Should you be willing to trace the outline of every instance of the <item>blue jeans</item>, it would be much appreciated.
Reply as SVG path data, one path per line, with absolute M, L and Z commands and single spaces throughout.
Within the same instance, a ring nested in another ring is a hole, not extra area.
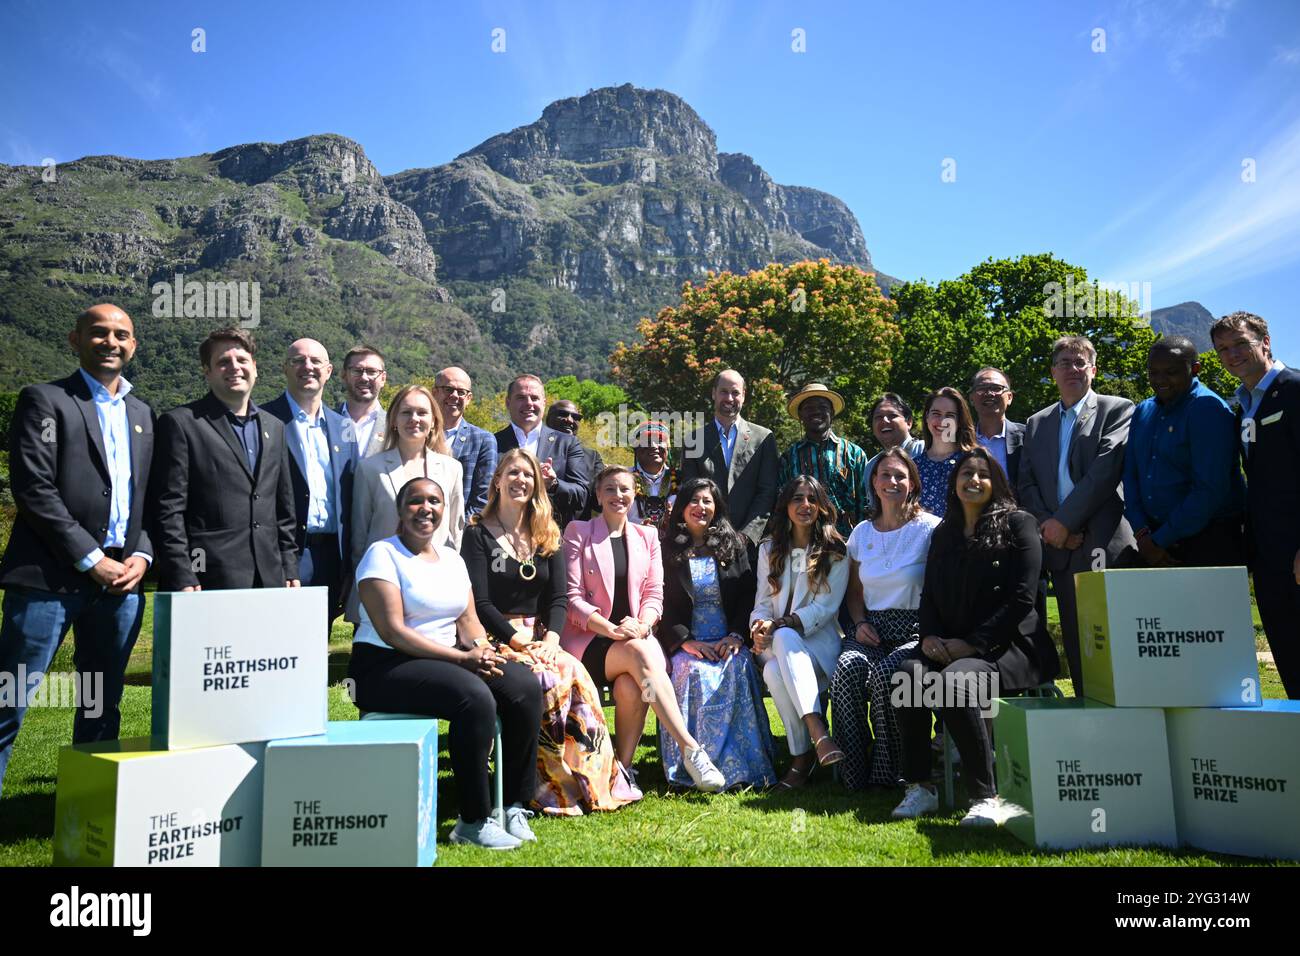
M 69 595 L 21 587 L 5 591 L 0 632 L 0 689 L 6 684 L 17 693 L 15 701 L 0 695 L 0 789 L 30 695 L 34 694 L 70 627 L 75 634 L 74 662 L 83 692 L 74 718 L 73 743 L 86 743 L 117 738 L 120 726 L 120 702 L 123 691 L 125 670 L 143 621 L 144 601 L 142 594 L 114 595 L 94 587 Z M 25 675 L 21 685 L 15 686 L 21 672 Z M 94 700 L 85 691 L 92 690 Z

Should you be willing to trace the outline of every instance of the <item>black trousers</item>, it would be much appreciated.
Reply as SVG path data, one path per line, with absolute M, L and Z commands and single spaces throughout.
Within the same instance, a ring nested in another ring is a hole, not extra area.
M 518 803 L 527 806 L 535 797 L 537 751 L 543 704 L 540 683 L 526 666 L 512 662 L 501 664 L 502 676 L 487 681 L 456 664 L 412 656 L 367 644 L 354 644 L 349 672 L 355 683 L 357 707 L 364 710 L 425 715 L 450 721 L 449 747 L 461 819 L 470 824 L 484 820 L 492 810 L 487 760 L 495 737 L 495 720 L 499 715 L 502 725 L 503 795 L 506 806 Z
M 931 780 L 930 709 L 920 697 L 926 681 L 940 681 L 942 701 L 935 711 L 941 718 L 961 757 L 962 771 L 971 800 L 976 801 L 996 795 L 991 718 L 986 718 L 982 703 L 991 704 L 997 696 L 1024 690 L 1007 679 L 1000 665 L 1006 665 L 1013 672 L 1023 672 L 1024 654 L 1013 645 L 996 662 L 977 657 L 962 658 L 944 667 L 923 656 L 918 648 L 915 655 L 900 664 L 891 683 L 891 694 L 898 693 L 900 679 L 910 687 L 910 706 L 897 707 L 896 714 L 903 751 L 902 769 L 907 783 L 927 783 Z
M 1280 572 L 1271 569 L 1267 571 L 1256 571 L 1253 576 L 1256 600 L 1261 619 L 1275 663 L 1288 698 L 1292 700 L 1300 699 L 1300 590 L 1290 569 Z

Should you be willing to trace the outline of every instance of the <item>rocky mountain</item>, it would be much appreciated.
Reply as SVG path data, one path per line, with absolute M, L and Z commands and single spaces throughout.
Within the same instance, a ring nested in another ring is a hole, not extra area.
M 0 356 L 0 390 L 67 371 L 65 333 L 72 316 L 91 301 L 116 300 L 135 316 L 142 345 L 132 376 L 165 406 L 203 391 L 194 377 L 196 346 L 209 329 L 230 321 L 205 308 L 160 308 L 162 284 L 256 282 L 260 290 L 259 343 L 265 351 L 259 397 L 279 391 L 278 355 L 296 336 L 313 335 L 338 356 L 357 341 L 369 340 L 389 354 L 393 382 L 455 362 L 473 370 L 482 390 L 499 387 L 513 368 L 607 379 L 607 356 L 615 342 L 629 337 L 636 320 L 675 300 L 681 283 L 712 271 L 757 269 L 769 262 L 823 257 L 874 269 L 856 218 L 839 199 L 811 188 L 778 185 L 750 156 L 718 152 L 714 133 L 687 103 L 670 93 L 624 85 L 552 103 L 536 122 L 491 138 L 441 166 L 381 176 L 358 143 L 331 133 L 280 144 L 252 143 L 175 161 L 89 157 L 50 169 L 0 166 L 0 320 L 15 347 Z
M 1193 342 L 1198 352 L 1211 351 L 1213 347 L 1208 331 L 1216 318 L 1211 312 L 1198 302 L 1191 301 L 1164 308 L 1151 310 L 1151 325 L 1154 330 L 1164 335 L 1184 335 Z

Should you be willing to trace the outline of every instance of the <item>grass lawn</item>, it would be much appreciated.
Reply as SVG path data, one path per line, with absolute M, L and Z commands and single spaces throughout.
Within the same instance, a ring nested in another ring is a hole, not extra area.
M 748 792 L 717 795 L 667 792 L 659 764 L 652 717 L 636 759 L 646 799 L 615 813 L 575 818 L 533 820 L 539 842 L 511 853 L 495 854 L 445 843 L 456 816 L 455 798 L 445 746 L 440 755 L 438 810 L 439 865 L 557 866 L 570 865 L 937 865 L 1146 866 L 1262 865 L 1258 861 L 1201 852 L 1130 848 L 1056 853 L 1031 850 L 1006 831 L 968 831 L 957 828 L 960 810 L 907 823 L 888 820 L 900 792 L 846 793 L 820 770 L 806 789 L 782 795 Z M 58 748 L 71 741 L 71 709 L 35 709 L 29 712 L 13 754 L 0 807 L 0 866 L 44 866 L 50 864 Z M 123 706 L 122 737 L 145 735 L 149 729 L 151 608 L 131 665 Z M 330 642 L 330 681 L 339 681 L 345 673 L 351 627 L 336 626 Z M 339 683 L 329 690 L 329 715 L 332 720 L 356 719 L 357 712 Z M 1264 697 L 1284 697 L 1275 669 L 1261 665 Z M 769 716 L 778 740 L 778 773 L 785 767 L 780 720 L 768 699 Z M 52 670 L 71 669 L 70 647 L 63 647 Z M 1048 613 L 1057 634 L 1054 602 Z M 1069 681 L 1061 681 L 1063 692 L 1071 694 Z

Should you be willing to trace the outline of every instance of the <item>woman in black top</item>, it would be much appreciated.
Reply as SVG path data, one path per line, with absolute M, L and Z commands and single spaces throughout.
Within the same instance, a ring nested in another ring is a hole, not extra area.
M 468 570 L 478 616 L 503 657 L 529 666 L 541 684 L 543 695 L 542 729 L 538 751 L 538 789 L 533 803 L 547 814 L 578 815 L 591 810 L 613 810 L 639 798 L 622 773 L 607 730 L 599 692 L 579 661 L 560 647 L 560 634 L 567 611 L 567 573 L 559 530 L 552 518 L 550 501 L 537 459 L 523 449 L 513 449 L 502 455 L 490 485 L 487 504 L 463 535 L 461 552 Z
M 1045 609 L 1038 585 L 1043 555 L 1036 522 L 1028 512 L 1019 510 L 1002 468 L 981 445 L 960 458 L 949 482 L 946 514 L 931 539 L 919 612 L 921 640 L 918 655 L 902 663 L 893 682 L 902 739 L 907 794 L 892 814 L 896 819 L 912 818 L 937 808 L 938 800 L 930 780 L 930 707 L 937 698 L 943 720 L 959 751 L 972 805 L 962 825 L 998 825 L 1002 816 L 993 776 L 993 755 L 988 720 L 992 699 L 1054 679 L 1060 663 L 1047 631 Z

